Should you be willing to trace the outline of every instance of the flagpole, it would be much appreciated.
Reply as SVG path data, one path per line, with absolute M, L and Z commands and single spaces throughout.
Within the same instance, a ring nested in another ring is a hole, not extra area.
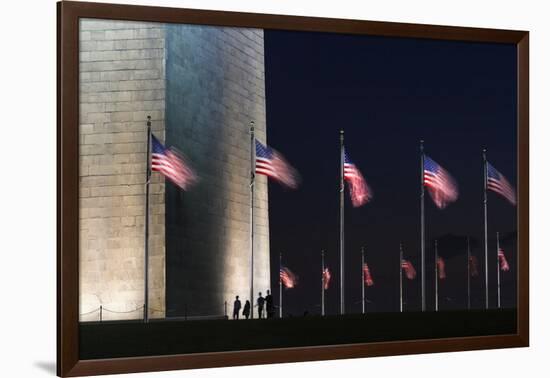
M 426 309 L 425 296 L 426 289 L 425 270 L 425 213 L 424 186 L 424 142 L 422 139 L 420 142 L 420 158 L 421 162 L 420 167 L 420 196 L 421 218 L 421 305 L 423 313 Z
M 255 146 L 254 123 L 252 120 L 250 123 L 250 157 L 251 161 L 250 180 L 250 249 L 251 253 L 250 264 L 251 262 L 250 271 L 250 293 L 251 307 L 250 318 L 253 319 L 254 307 L 254 197 L 255 175 L 256 155 Z
M 361 250 L 362 262 L 361 268 L 362 276 L 362 312 L 364 315 L 366 311 L 365 296 L 365 269 L 364 271 L 365 265 L 365 249 L 363 246 Z
M 403 274 L 402 270 L 403 270 L 402 266 L 403 262 L 403 247 L 401 242 L 400 245 L 400 258 L 399 265 L 400 285 L 400 312 L 403 312 Z
M 470 299 L 471 291 L 471 284 L 470 280 L 471 275 L 470 264 L 471 257 L 470 246 L 470 241 L 468 236 L 467 239 L 467 295 L 468 303 L 467 301 L 468 309 L 469 311 L 471 308 L 471 297 Z
M 340 314 L 345 314 L 344 286 L 344 130 L 340 130 L 340 186 L 339 190 L 340 198 Z
M 321 250 L 321 264 L 322 268 L 321 283 L 321 315 L 324 316 L 325 314 L 325 281 L 325 271 L 324 254 L 324 250 Z
M 484 264 L 485 270 L 485 308 L 488 309 L 489 307 L 488 281 L 488 237 L 487 214 L 487 166 L 486 149 L 483 149 L 483 154 L 484 176 L 484 194 L 483 198 L 484 210 L 484 244 L 485 266 Z
M 282 261 L 282 253 L 280 253 L 279 256 L 279 300 L 279 318 L 282 318 L 282 313 L 283 315 L 282 308 L 282 281 L 281 277 Z
M 439 257 L 437 253 L 437 238 L 435 241 L 435 291 L 435 312 L 439 311 L 439 279 L 437 261 Z
M 500 310 L 501 306 L 501 296 L 500 269 L 499 252 L 500 248 L 499 241 L 499 232 L 496 233 L 497 241 L 497 306 Z
M 146 159 L 146 171 L 145 204 L 145 234 L 144 257 L 144 322 L 149 322 L 149 294 L 148 290 L 149 284 L 149 244 L 149 198 L 151 170 L 150 154 L 151 136 L 151 116 L 147 116 L 147 136 Z

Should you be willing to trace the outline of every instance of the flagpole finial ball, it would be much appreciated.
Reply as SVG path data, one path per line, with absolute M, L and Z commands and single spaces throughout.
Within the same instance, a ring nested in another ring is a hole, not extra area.
M 147 126 L 151 126 L 151 117 L 149 114 L 147 117 Z

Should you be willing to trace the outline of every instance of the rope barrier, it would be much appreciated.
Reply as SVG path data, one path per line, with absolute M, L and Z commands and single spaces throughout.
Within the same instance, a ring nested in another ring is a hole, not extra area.
M 98 308 L 96 309 L 85 313 L 79 314 L 79 316 L 83 316 L 91 314 L 96 312 L 100 310 L 100 308 Z
M 144 306 L 142 306 L 133 310 L 127 311 L 120 311 L 110 310 L 104 307 L 100 307 L 96 309 L 86 313 L 79 314 L 79 316 L 89 315 L 90 314 L 99 311 L 101 308 L 103 312 L 104 311 L 112 313 L 123 314 L 132 313 L 138 311 L 143 310 Z

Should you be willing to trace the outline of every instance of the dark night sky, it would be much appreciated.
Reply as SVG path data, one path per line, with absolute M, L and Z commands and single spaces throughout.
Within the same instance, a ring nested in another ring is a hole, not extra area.
M 419 140 L 424 138 L 426 153 L 450 172 L 460 185 L 459 200 L 442 211 L 437 209 L 426 193 L 427 275 L 427 306 L 433 309 L 433 238 L 441 238 L 440 255 L 446 257 L 448 279 L 440 284 L 441 308 L 466 308 L 466 234 L 472 238 L 472 252 L 482 260 L 483 222 L 482 193 L 483 178 L 481 149 L 488 148 L 488 160 L 515 185 L 516 181 L 516 73 L 515 46 L 508 45 L 265 30 L 265 50 L 268 144 L 283 154 L 302 176 L 302 184 L 297 191 L 285 190 L 272 181 L 269 186 L 272 287 L 278 302 L 278 253 L 283 252 L 284 263 L 300 277 L 299 286 L 283 292 L 285 314 L 301 315 L 305 311 L 320 312 L 320 249 L 326 249 L 327 263 L 333 274 L 332 284 L 326 295 L 328 313 L 336 313 L 339 305 L 338 224 L 339 131 L 345 129 L 347 151 L 374 191 L 374 201 L 360 208 L 352 208 L 346 188 L 346 312 L 359 312 L 361 283 L 360 247 L 364 244 L 375 285 L 366 291 L 371 311 L 397 311 L 398 304 L 399 242 L 404 243 L 406 257 L 420 270 L 419 203 Z M 491 306 L 496 306 L 496 269 L 495 232 L 506 235 L 502 243 L 513 270 L 502 275 L 503 305 L 512 308 L 515 302 L 516 209 L 494 193 L 489 193 L 489 263 Z M 405 309 L 420 309 L 420 279 L 405 283 Z M 475 307 L 484 305 L 482 277 L 472 280 L 472 300 Z

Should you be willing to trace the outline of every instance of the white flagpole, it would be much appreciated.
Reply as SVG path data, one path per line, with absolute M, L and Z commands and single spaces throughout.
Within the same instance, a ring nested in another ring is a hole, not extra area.
M 250 249 L 251 253 L 250 264 L 250 293 L 251 307 L 250 318 L 253 319 L 254 317 L 254 258 L 254 195 L 255 177 L 256 155 L 254 128 L 254 123 L 252 120 L 250 123 L 250 157 L 251 161 L 250 180 Z
M 279 318 L 282 318 L 283 314 L 282 305 L 282 281 L 281 277 L 282 261 L 282 253 L 280 253 L 279 256 Z
M 438 253 L 437 252 L 437 240 L 436 238 L 434 247 L 435 249 L 435 312 L 439 311 L 439 268 L 437 265 L 437 261 L 439 257 Z
M 468 309 L 469 311 L 471 308 L 471 271 L 470 264 L 471 257 L 470 244 L 469 237 L 467 237 L 467 295 L 468 303 L 467 301 Z
M 496 233 L 497 241 L 497 306 L 500 310 L 501 306 L 501 291 L 500 272 L 500 267 L 499 252 L 500 248 L 499 237 L 499 232 Z
M 483 198 L 484 210 L 484 248 L 485 266 L 484 264 L 485 272 L 485 308 L 488 309 L 489 307 L 488 281 L 488 237 L 487 214 L 487 166 L 486 149 L 483 149 L 483 154 L 484 176 L 484 194 Z
M 344 215 L 344 130 L 340 130 L 340 186 L 339 190 L 340 206 L 340 313 L 341 315 L 345 314 L 344 283 Z
M 366 306 L 365 299 L 366 301 L 365 294 L 365 279 L 366 279 L 364 267 L 365 267 L 365 249 L 363 246 L 361 250 L 362 259 L 362 263 L 361 267 L 362 277 L 362 313 L 365 314 L 366 310 Z
M 400 312 L 403 312 L 403 274 L 402 270 L 403 270 L 402 266 L 403 262 L 403 247 L 401 242 L 400 245 L 400 257 L 399 266 L 400 286 Z
M 149 198 L 151 170 L 150 152 L 151 138 L 151 116 L 147 116 L 147 145 L 146 152 L 147 150 L 146 163 L 146 172 L 145 215 L 145 234 L 144 257 L 144 322 L 149 322 L 149 293 L 148 289 L 149 285 Z
M 321 273 L 322 271 L 321 278 L 321 315 L 325 317 L 325 281 L 325 271 L 324 254 L 324 250 L 321 250 L 321 266 L 322 268 Z
M 424 142 L 422 139 L 420 142 L 420 158 L 421 162 L 420 177 L 420 197 L 421 219 L 421 306 L 423 313 L 426 309 L 425 294 L 426 293 L 425 256 L 425 203 L 424 176 Z

